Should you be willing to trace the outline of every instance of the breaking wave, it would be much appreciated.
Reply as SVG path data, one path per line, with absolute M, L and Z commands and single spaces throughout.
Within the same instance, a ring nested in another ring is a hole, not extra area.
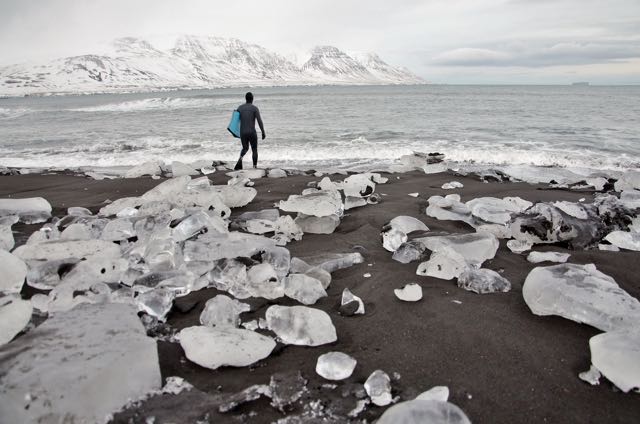
M 71 109 L 70 110 L 76 112 L 132 112 L 156 110 L 191 109 L 196 108 L 203 108 L 217 106 L 222 103 L 220 99 L 210 98 L 185 98 L 165 97 L 163 98 L 151 98 L 99 105 L 87 107 Z
M 0 108 L 0 119 L 13 119 L 22 116 L 31 112 L 31 110 L 26 108 Z

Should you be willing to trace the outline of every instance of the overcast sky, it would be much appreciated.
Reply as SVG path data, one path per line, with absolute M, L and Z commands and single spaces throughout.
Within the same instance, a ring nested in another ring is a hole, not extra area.
M 391 64 L 405 66 L 430 82 L 441 83 L 565 83 L 584 80 L 594 83 L 640 83 L 640 0 L 371 0 L 361 1 L 339 0 L 243 0 L 239 1 L 189 0 L 179 1 L 159 0 L 0 0 L 0 65 L 92 52 L 114 38 L 125 36 L 152 36 L 182 33 L 236 37 L 282 53 L 306 51 L 315 45 L 328 44 L 347 51 L 374 51 Z

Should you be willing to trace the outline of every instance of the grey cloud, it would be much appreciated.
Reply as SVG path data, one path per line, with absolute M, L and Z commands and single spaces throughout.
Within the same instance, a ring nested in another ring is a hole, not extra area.
M 628 41 L 604 41 L 582 42 L 564 41 L 542 45 L 535 41 L 522 42 L 509 46 L 490 46 L 457 48 L 443 52 L 437 55 L 429 62 L 434 65 L 445 66 L 476 67 L 486 66 L 493 67 L 512 66 L 535 67 L 566 65 L 584 65 L 610 62 L 640 57 L 640 48 L 637 39 Z

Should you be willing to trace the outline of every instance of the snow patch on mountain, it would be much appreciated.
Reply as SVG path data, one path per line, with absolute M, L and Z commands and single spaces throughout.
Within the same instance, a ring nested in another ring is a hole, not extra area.
M 270 86 L 336 84 L 423 84 L 423 80 L 405 69 L 389 65 L 374 53 L 350 55 L 332 46 L 320 46 L 313 49 L 307 54 L 280 55 L 256 44 L 247 43 L 237 39 L 209 36 L 180 35 L 175 37 L 169 47 L 160 48 L 153 42 L 143 38 L 127 37 L 114 40 L 104 53 L 73 56 L 42 63 L 30 63 L 0 67 L 0 95 L 6 96 L 53 93 L 86 93 L 229 87 L 238 86 Z

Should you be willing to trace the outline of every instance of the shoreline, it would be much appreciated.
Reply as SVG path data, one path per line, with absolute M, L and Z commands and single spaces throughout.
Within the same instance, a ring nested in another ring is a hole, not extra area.
M 400 174 L 384 174 L 390 180 L 375 189 L 383 198 L 380 204 L 349 210 L 333 234 L 307 234 L 286 246 L 294 257 L 303 257 L 325 252 L 363 252 L 365 263 L 335 272 L 327 296 L 313 306 L 328 313 L 337 329 L 338 342 L 314 348 L 281 345 L 269 357 L 248 368 L 224 367 L 212 372 L 186 360 L 179 344 L 158 340 L 161 377 L 181 376 L 196 388 L 173 395 L 162 393 L 113 416 L 112 423 L 138 422 L 154 415 L 157 423 L 171 421 L 186 422 L 208 414 L 212 421 L 238 419 L 248 422 L 269 422 L 286 417 L 262 399 L 242 405 L 226 415 L 217 412 L 217 402 L 254 384 L 268 384 L 271 375 L 299 370 L 308 381 L 304 403 L 317 399 L 337 410 L 353 409 L 353 397 L 344 398 L 340 391 L 349 384 L 362 384 L 370 373 L 378 368 L 401 377 L 391 381 L 394 395 L 406 401 L 435 385 L 447 385 L 451 392 L 450 401 L 460 407 L 474 423 L 546 422 L 555 423 L 584 422 L 635 422 L 640 413 L 637 394 L 616 392 L 607 381 L 591 387 L 576 376 L 590 367 L 588 339 L 601 331 L 556 316 L 542 317 L 532 314 L 522 298 L 522 283 L 533 267 L 548 265 L 527 263 L 526 256 L 510 252 L 502 239 L 496 256 L 483 266 L 499 272 L 513 284 L 510 292 L 479 295 L 458 288 L 454 282 L 415 275 L 417 263 L 403 264 L 391 260 L 391 254 L 382 248 L 379 233 L 385 224 L 398 215 L 414 216 L 428 225 L 432 232 L 467 233 L 475 231 L 463 222 L 437 220 L 424 214 L 429 196 L 459 193 L 464 201 L 485 196 L 517 196 L 532 202 L 591 200 L 596 193 L 593 189 L 572 190 L 522 182 L 482 182 L 476 175 L 463 176 L 448 172 L 428 174 L 418 170 Z M 109 200 L 140 195 L 167 179 L 154 180 L 148 177 L 95 180 L 68 174 L 0 176 L 0 198 L 45 197 L 53 206 L 53 216 L 64 216 L 68 207 L 81 206 L 96 212 Z M 571 253 L 569 262 L 579 264 L 593 263 L 634 297 L 640 298 L 636 275 L 640 274 L 640 253 L 631 251 L 569 250 L 565 245 L 536 245 L 532 250 Z M 232 209 L 232 218 L 243 212 L 272 208 L 274 203 L 307 188 L 307 183 L 322 179 L 313 175 L 294 175 L 283 178 L 253 179 L 258 195 L 248 206 Z M 333 350 L 351 354 L 358 362 L 354 375 L 334 389 L 322 388 L 327 382 L 314 372 L 316 357 Z M 177 330 L 196 324 L 206 300 L 222 292 L 209 287 L 178 299 L 181 306 L 170 313 L 166 324 Z M 354 317 L 343 316 L 337 310 L 344 287 L 364 299 L 366 314 Z M 422 301 L 403 304 L 392 292 L 407 283 L 418 283 L 425 293 Z M 243 321 L 258 319 L 273 301 L 250 299 L 251 311 L 242 315 Z M 13 228 L 17 246 L 42 225 L 14 224 Z M 375 420 L 386 408 L 369 405 L 358 419 Z M 218 171 L 208 176 L 213 184 L 227 184 L 225 172 Z M 442 190 L 441 185 L 456 179 L 465 186 L 455 190 Z M 294 305 L 298 302 L 280 299 L 277 304 Z M 333 181 L 345 175 L 328 175 Z M 418 191 L 416 198 L 407 195 Z

